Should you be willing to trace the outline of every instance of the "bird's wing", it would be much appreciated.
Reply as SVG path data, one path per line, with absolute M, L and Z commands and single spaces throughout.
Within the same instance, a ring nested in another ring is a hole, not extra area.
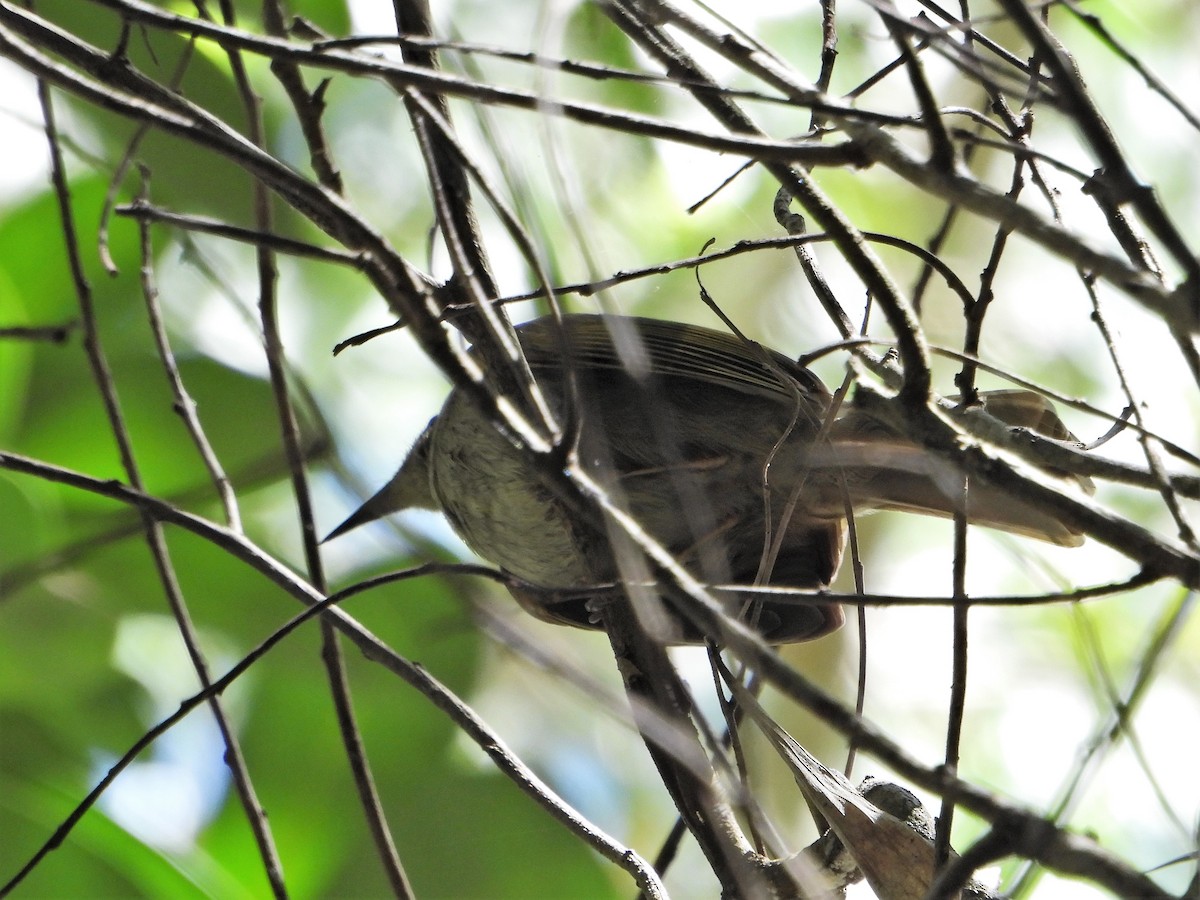
M 783 401 L 792 401 L 797 388 L 806 395 L 828 398 L 826 387 L 812 372 L 780 353 L 720 331 L 681 323 L 636 317 L 593 315 L 568 315 L 562 321 L 560 342 L 557 322 L 548 316 L 519 326 L 516 332 L 531 368 L 561 368 L 568 365 L 596 373 L 621 371 L 636 379 L 650 375 L 682 378 Z

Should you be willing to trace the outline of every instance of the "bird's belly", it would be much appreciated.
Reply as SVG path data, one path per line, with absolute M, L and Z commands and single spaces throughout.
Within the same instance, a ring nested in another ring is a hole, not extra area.
M 448 401 L 434 432 L 431 475 L 434 494 L 452 527 L 475 552 L 519 578 L 543 587 L 573 587 L 593 584 L 606 579 L 592 569 L 580 545 L 575 526 L 561 502 L 543 484 L 537 472 L 517 448 L 493 428 L 478 426 L 478 415 L 467 398 L 457 391 Z
M 715 390 L 687 406 L 669 391 L 658 397 L 658 405 L 645 405 L 636 385 L 611 382 L 595 395 L 578 442 L 581 464 L 608 488 L 613 501 L 630 513 L 648 535 L 709 583 L 749 582 L 755 578 L 768 536 L 762 500 L 763 457 L 746 435 L 786 428 L 789 410 Z M 435 497 L 455 530 L 475 552 L 531 584 L 552 588 L 580 587 L 618 580 L 611 548 L 597 527 L 578 518 L 543 482 L 534 465 L 500 433 L 485 423 L 465 392 L 452 393 L 432 433 L 431 481 Z M 837 564 L 840 528 L 830 522 L 808 523 L 798 514 L 781 549 L 785 584 L 803 585 L 826 584 Z M 675 435 L 741 416 L 737 427 L 703 433 L 702 453 L 670 440 Z M 561 396 L 556 383 L 543 381 L 553 408 L 561 406 Z M 786 504 L 786 489 L 773 512 L 776 517 Z

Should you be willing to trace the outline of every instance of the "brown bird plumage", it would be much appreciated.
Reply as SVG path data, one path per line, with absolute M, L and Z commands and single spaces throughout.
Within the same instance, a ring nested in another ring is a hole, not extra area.
M 642 318 L 578 315 L 565 318 L 568 356 L 579 386 L 579 456 L 650 535 L 706 583 L 820 588 L 829 584 L 842 560 L 847 497 L 856 510 L 891 508 L 948 516 L 955 510 L 959 478 L 946 464 L 856 408 L 829 423 L 831 395 L 815 374 L 780 354 L 710 329 Z M 525 608 L 542 619 L 583 627 L 596 627 L 588 601 L 621 577 L 606 537 L 581 521 L 545 486 L 522 452 L 487 422 L 465 392 L 455 390 L 391 481 L 328 537 L 408 507 L 440 509 L 469 547 L 529 585 L 512 591 Z M 984 484 L 971 485 L 970 520 L 1068 546 L 1081 542 L 1080 536 L 1052 517 Z M 761 600 L 749 616 L 768 640 L 781 643 L 811 639 L 835 630 L 844 621 L 839 607 L 778 598 Z M 529 365 L 555 413 L 563 410 L 565 363 L 553 321 L 542 318 L 518 327 L 517 334 Z M 984 394 L 984 408 L 1001 420 L 1061 440 L 1074 440 L 1046 400 L 1028 391 L 1003 391 Z M 675 639 L 695 642 L 703 637 L 682 621 Z M 795 493 L 794 510 L 786 522 L 780 518 Z M 763 557 L 770 533 L 778 553 Z

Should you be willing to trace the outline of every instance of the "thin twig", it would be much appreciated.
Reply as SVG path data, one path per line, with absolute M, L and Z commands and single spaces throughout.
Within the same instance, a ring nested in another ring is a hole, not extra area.
M 57 344 L 65 343 L 70 336 L 79 326 L 78 321 L 72 321 L 57 325 L 33 326 L 0 326 L 0 340 L 7 340 L 41 341 Z
M 140 279 L 153 339 L 174 398 L 174 410 L 181 418 L 203 462 L 223 507 L 226 521 L 231 529 L 241 532 L 242 524 L 237 499 L 232 486 L 201 424 L 195 403 L 184 385 L 161 313 L 158 290 L 153 267 L 153 249 L 148 220 L 141 220 L 139 224 L 142 258 Z M 148 187 L 148 173 L 144 173 L 143 197 Z
M 126 476 L 135 489 L 141 490 L 143 486 L 131 439 L 126 426 L 114 379 L 100 339 L 95 307 L 79 251 L 70 191 L 62 159 L 49 84 L 39 79 L 38 89 L 50 151 L 52 180 L 59 211 L 69 265 L 80 311 L 84 348 Z M 258 799 L 235 732 L 219 700 L 214 697 L 209 704 L 226 749 L 225 757 L 273 893 L 278 899 L 288 896 L 281 864 L 265 811 Z M 142 515 L 145 539 L 166 600 L 178 627 L 192 666 L 201 684 L 207 687 L 210 683 L 208 668 L 159 523 L 148 515 Z
M 307 572 L 315 589 L 324 594 L 327 586 L 320 554 L 299 426 L 288 388 L 285 357 L 278 321 L 277 268 L 273 251 L 260 243 L 256 248 L 256 265 L 259 277 L 259 311 L 269 378 L 280 426 L 281 439 L 295 497 Z M 411 898 L 413 893 L 389 829 L 354 712 L 351 692 L 338 637 L 331 622 L 323 618 L 320 623 L 322 638 L 321 657 L 327 676 L 339 731 L 363 810 L 377 853 L 392 890 L 400 898 Z M 260 103 L 240 51 L 226 51 L 249 126 L 249 140 L 258 147 L 265 147 L 265 134 Z M 253 182 L 253 203 L 257 231 L 273 231 L 273 213 L 268 188 L 259 180 Z M 231 0 L 219 0 L 225 25 L 232 26 L 237 19 Z M 282 11 L 267 3 L 278 21 L 282 19 Z M 326 190 L 335 190 L 326 182 Z

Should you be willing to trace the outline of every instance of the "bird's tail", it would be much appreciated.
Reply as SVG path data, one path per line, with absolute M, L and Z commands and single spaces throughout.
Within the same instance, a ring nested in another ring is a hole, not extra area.
M 964 495 L 963 474 L 941 457 L 896 434 L 892 429 L 856 408 L 835 422 L 826 448 L 816 450 L 809 464 L 824 467 L 827 463 L 840 470 L 848 499 L 856 510 L 892 509 L 946 517 L 963 512 L 971 523 L 993 527 L 1065 546 L 1078 546 L 1084 541 L 1080 530 L 1061 520 L 1053 510 L 1020 498 L 1006 490 L 981 479 L 971 480 Z M 1052 440 L 1079 445 L 1049 401 L 1034 392 L 1015 390 L 985 392 L 979 396 L 985 411 L 1011 428 L 1025 428 Z M 1065 488 L 1092 494 L 1095 487 L 1087 477 L 1044 468 L 1043 472 L 1060 481 Z

